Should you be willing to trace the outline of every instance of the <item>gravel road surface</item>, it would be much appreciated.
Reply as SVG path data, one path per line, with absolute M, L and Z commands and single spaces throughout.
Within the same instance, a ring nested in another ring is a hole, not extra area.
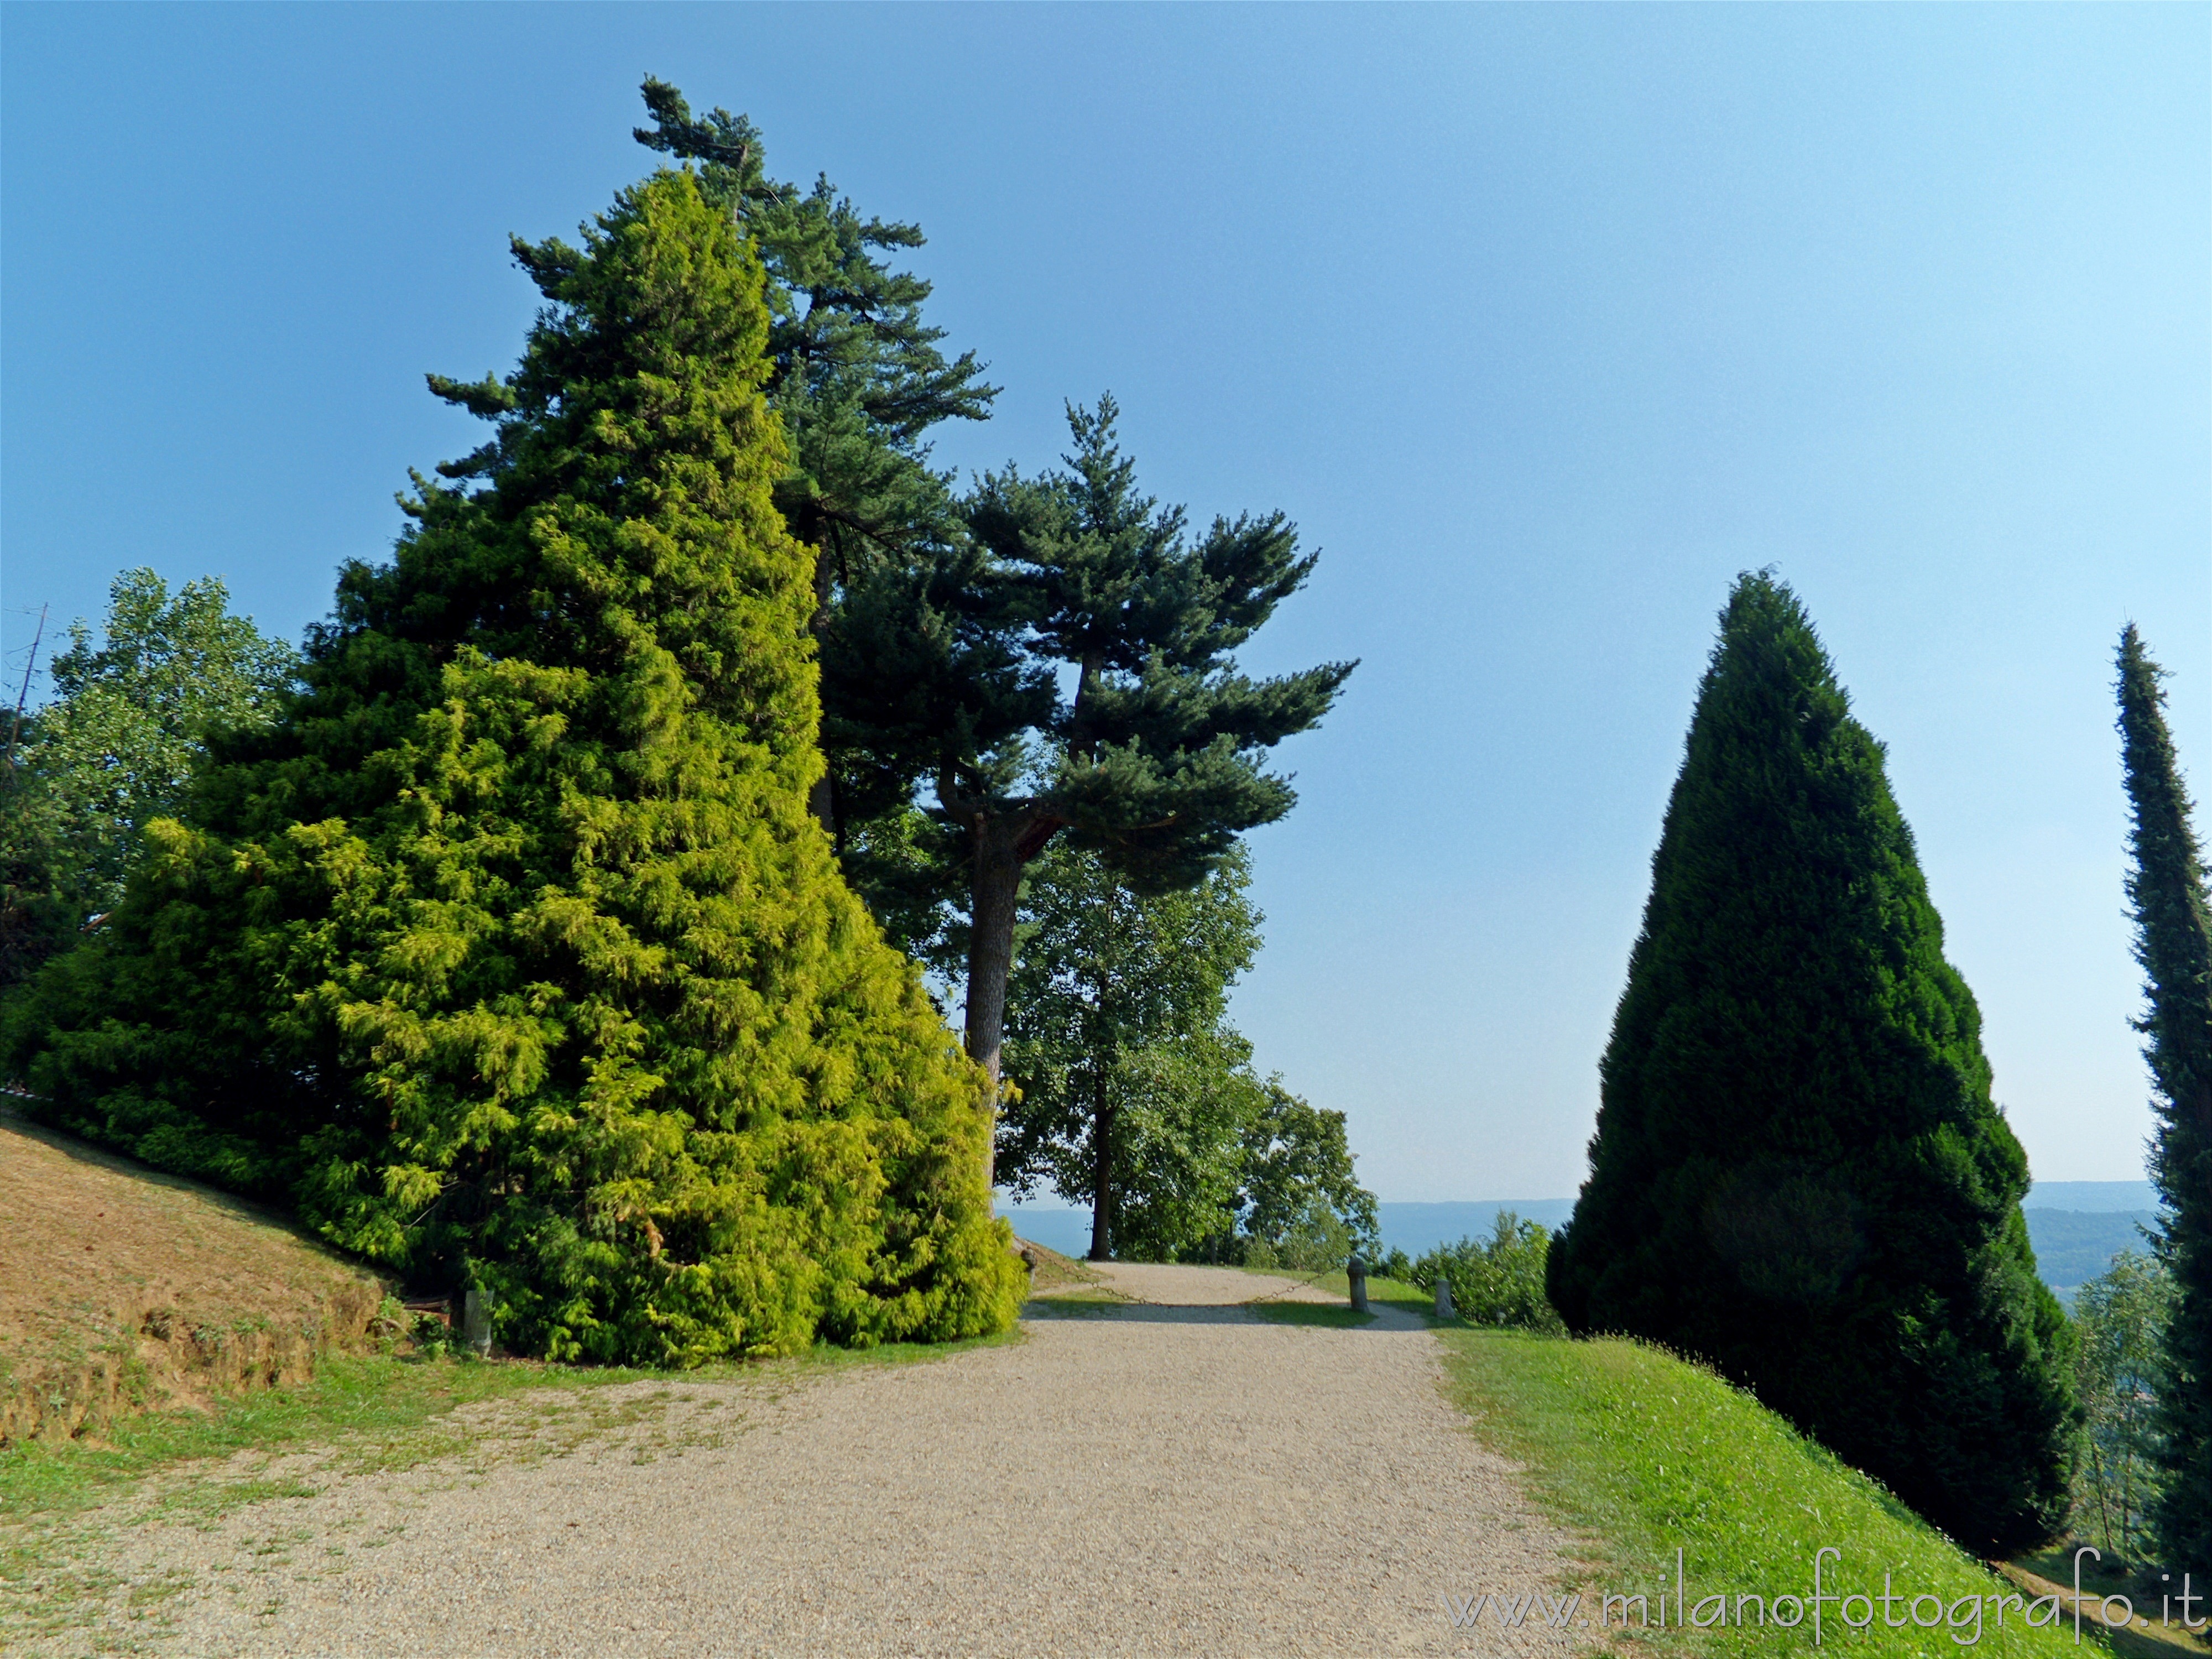
M 1389 1311 L 1359 1329 L 1279 1325 L 1235 1304 L 1260 1296 L 1326 1300 L 1302 1286 L 1227 1270 L 1121 1267 L 1108 1270 L 1119 1306 L 1032 1304 L 1023 1340 L 911 1365 L 856 1367 L 775 1387 L 748 1382 L 629 1385 L 637 1418 L 560 1455 L 461 1457 L 395 1474 L 345 1474 L 298 1463 L 313 1492 L 232 1510 L 207 1531 L 179 1523 L 125 1534 L 114 1566 L 133 1584 L 184 1583 L 161 1607 L 162 1623 L 125 1621 L 119 1592 L 106 1635 L 163 1654 L 304 1656 L 862 1655 L 1338 1655 L 1555 1652 L 1588 1631 L 1452 1626 L 1443 1597 L 1557 1591 L 1576 1577 L 1565 1538 L 1528 1510 L 1510 1464 L 1480 1447 L 1440 1395 L 1437 1341 L 1410 1316 Z

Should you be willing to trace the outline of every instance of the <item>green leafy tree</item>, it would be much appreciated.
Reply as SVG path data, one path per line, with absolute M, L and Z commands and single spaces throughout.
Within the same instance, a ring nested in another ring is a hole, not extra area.
M 1003 1328 L 1018 1305 L 1020 1279 L 981 1181 L 989 1088 L 839 877 L 806 799 L 819 774 L 811 562 L 775 504 L 788 456 L 765 396 L 770 317 L 757 252 L 689 172 L 659 173 L 621 195 L 582 241 L 514 245 L 547 301 L 514 374 L 432 390 L 495 422 L 491 441 L 419 487 L 393 560 L 343 572 L 335 617 L 311 635 L 305 693 L 267 733 L 219 736 L 185 823 L 157 820 L 124 903 L 100 942 L 52 965 L 9 1011 L 0 1060 L 31 1081 L 52 1120 L 164 1166 L 287 1197 L 333 1241 L 435 1281 L 485 1288 L 508 1344 L 554 1356 L 680 1363 L 832 1341 L 950 1338 Z
M 1096 854 L 1062 843 L 1030 867 L 1012 988 L 1007 1073 L 1017 1085 L 1001 1121 L 1000 1164 L 1014 1191 L 1025 1195 L 1042 1182 L 1093 1211 L 1093 1254 L 1161 1261 L 1247 1259 L 1319 1267 L 1334 1264 L 1376 1232 L 1375 1197 L 1357 1184 L 1343 1113 L 1318 1109 L 1253 1069 L 1251 1045 L 1226 1019 L 1227 992 L 1259 950 L 1261 915 L 1249 901 L 1249 858 L 1239 845 L 1197 887 L 1149 896 L 1129 890 Z M 1109 1149 L 1103 1192 L 1098 1148 Z
M 2163 1486 L 2156 1460 L 2158 1404 L 2168 1391 L 2161 1362 L 2176 1304 L 2174 1280 L 2156 1257 L 2126 1249 L 2115 1256 L 2107 1272 L 2078 1288 L 2072 1308 L 2078 1336 L 2077 1382 L 2087 1414 L 2085 1455 L 2078 1473 L 2075 1513 L 2109 1554 L 2138 1560 L 2153 1542 L 2149 1518 Z
M 1300 1198 L 1273 1237 L 1249 1233 L 1244 1236 L 1242 1261 L 1250 1268 L 1310 1273 L 1346 1266 L 1356 1244 L 1350 1227 L 1328 1203 L 1310 1194 Z
M 1319 1230 L 1334 1240 L 1328 1224 L 1340 1227 L 1349 1249 L 1373 1249 L 1378 1231 L 1376 1197 L 1358 1183 L 1343 1112 L 1316 1108 L 1287 1090 L 1278 1075 L 1260 1085 L 1260 1101 L 1245 1132 L 1240 1195 L 1243 1232 L 1281 1258 L 1288 1239 Z M 1332 1251 L 1333 1261 L 1346 1252 Z
M 217 577 L 189 581 L 173 594 L 153 569 L 125 570 L 113 580 L 100 638 L 80 618 L 49 670 L 54 696 L 26 720 L 0 788 L 0 860 L 7 888 L 0 901 L 0 986 L 16 983 L 55 949 L 77 938 L 88 919 L 118 904 L 145 824 L 179 813 L 212 730 L 263 726 L 276 716 L 297 678 L 297 653 L 229 611 L 227 588 Z
M 1024 1195 L 1042 1182 L 1092 1209 L 1092 1259 L 1123 1255 L 1164 1259 L 1234 1226 L 1246 1128 L 1260 1109 L 1260 1091 L 1249 1074 L 1249 1046 L 1224 1024 L 1228 990 L 1257 953 L 1261 916 L 1244 894 L 1249 872 L 1242 848 L 1231 848 L 1216 872 L 1189 890 L 1149 896 L 1132 892 L 1096 854 L 1063 846 L 1038 860 L 1028 884 L 1026 927 L 1015 978 L 1009 1073 L 1019 1089 L 1001 1119 L 1000 1163 L 1011 1188 Z
M 2166 1477 L 2155 1520 L 2161 1548 L 2171 1563 L 2212 1572 L 2212 903 L 2209 903 L 2203 852 L 2163 711 L 2162 675 L 2131 623 L 2123 633 L 2118 653 L 2118 696 L 2134 864 L 2127 888 L 2136 921 L 2136 952 L 2146 972 L 2148 1009 L 2142 1022 L 2158 1115 L 2151 1170 L 2166 1206 L 2154 1246 L 2172 1277 L 2178 1300 L 2164 1338 L 2167 1385 L 2159 1392 L 2160 1457 Z
M 2066 1318 L 2036 1273 L 2019 1202 L 2027 1188 L 2027 1158 L 1994 1103 L 1973 996 L 1942 951 L 1942 930 L 1874 738 L 1857 722 L 1799 600 L 1770 574 L 1741 577 L 1725 608 L 1654 860 L 1652 888 L 1601 1069 L 1601 1102 L 1588 1181 L 1548 1262 L 1550 1298 L 1574 1331 L 1624 1331 L 1702 1356 L 1970 1547 L 1993 1553 L 2045 1539 L 2064 1522 L 2076 1405 Z

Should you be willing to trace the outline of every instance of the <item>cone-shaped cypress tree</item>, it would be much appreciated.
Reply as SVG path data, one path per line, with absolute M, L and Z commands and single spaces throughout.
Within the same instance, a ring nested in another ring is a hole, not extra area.
M 2174 1278 L 2179 1300 L 2163 1340 L 2166 1375 L 2158 1391 L 2159 1458 L 2166 1477 L 2154 1515 L 2161 1549 L 2170 1565 L 2212 1576 L 2212 920 L 2202 851 L 2163 712 L 2162 675 L 2131 623 L 2124 631 L 2118 653 L 2118 694 L 2134 865 L 2127 889 L 2136 918 L 2136 953 L 2146 971 L 2148 1011 L 2140 1023 L 2158 1099 L 2152 1170 L 2167 1209 L 2155 1244 Z
M 197 793 L 191 825 L 157 823 L 144 870 L 100 944 L 56 965 L 11 1012 L 4 1056 L 59 1121 L 161 1164 L 287 1196 L 333 1240 L 416 1273 L 484 1285 L 511 1345 L 554 1355 L 680 1362 L 832 1340 L 956 1337 L 1003 1327 L 1020 1286 L 980 1176 L 988 1133 L 988 1085 L 842 881 L 805 800 L 820 771 L 810 552 L 790 538 L 770 495 L 785 455 L 762 392 L 768 324 L 759 260 L 688 173 L 661 173 L 621 196 L 574 246 L 515 245 L 547 301 L 514 375 L 432 389 L 498 422 L 493 441 L 421 489 L 393 562 L 343 572 L 336 617 L 312 640 L 306 694 L 270 733 L 233 738 Z
M 2047 1536 L 2063 1520 L 2074 1418 L 2063 1313 L 2036 1275 L 2019 1204 L 2028 1182 L 2024 1153 L 1992 1103 L 1973 997 L 1942 953 L 1942 933 L 1875 739 L 1857 721 L 1798 599 L 1767 574 L 1741 578 L 1724 612 L 1654 861 L 1653 888 L 1601 1070 L 1601 1104 L 1588 1181 L 1548 1265 L 1552 1299 L 1574 1330 L 1627 1332 L 1702 1356 L 1972 1548 L 2000 1551 Z

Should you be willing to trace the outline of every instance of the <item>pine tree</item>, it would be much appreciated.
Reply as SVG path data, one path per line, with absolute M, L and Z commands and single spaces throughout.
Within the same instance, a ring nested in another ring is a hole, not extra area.
M 2212 922 L 2203 852 L 2163 711 L 2162 675 L 2131 623 L 2123 632 L 2118 652 L 2118 696 L 2134 867 L 2127 885 L 2136 922 L 2136 954 L 2146 972 L 2148 1010 L 2140 1024 L 2158 1101 L 2152 1171 L 2166 1206 L 2155 1245 L 2173 1280 L 2176 1304 L 2163 1340 L 2165 1376 L 2158 1392 L 2158 1458 L 2166 1477 L 2154 1519 L 2161 1548 L 2170 1564 L 2212 1575 Z
M 998 1077 L 1018 897 L 1024 867 L 1064 830 L 1137 893 L 1194 887 L 1246 830 L 1281 818 L 1296 799 L 1287 780 L 1263 769 L 1266 750 L 1319 723 L 1356 664 L 1343 661 L 1258 681 L 1238 672 L 1234 653 L 1308 578 L 1317 556 L 1299 556 L 1296 532 L 1281 514 L 1216 520 L 1203 537 L 1189 538 L 1183 512 L 1138 493 L 1134 464 L 1117 446 L 1117 405 L 1109 395 L 1093 410 L 1068 408 L 1073 447 L 1060 469 L 1028 479 L 1013 468 L 983 477 L 967 504 L 968 529 L 988 556 L 975 580 L 984 593 L 1006 593 L 1003 612 L 978 599 L 962 614 L 984 617 L 976 655 L 989 666 L 990 617 L 1019 626 L 1023 654 L 1042 675 L 945 678 L 934 730 L 917 735 L 916 750 L 932 749 L 938 809 L 968 877 L 967 1051 Z M 1056 671 L 1071 670 L 1073 696 L 1060 696 Z
M 1884 773 L 1882 748 L 1856 720 L 1799 600 L 1768 574 L 1741 578 L 1724 612 L 1653 863 L 1653 886 L 1606 1054 L 1590 1173 L 1548 1266 L 1549 1294 L 1571 1329 L 1629 1333 L 1702 1356 L 1970 1547 L 1994 1553 L 2044 1539 L 2064 1520 L 2075 1405 L 2065 1317 L 2036 1273 L 2019 1204 L 2028 1183 L 2025 1154 L 1993 1103 L 1973 997 L 1942 953 L 1942 928 Z
M 978 1176 L 988 1131 L 988 1079 L 957 1052 L 918 981 L 842 884 L 806 801 L 819 773 L 811 565 L 772 499 L 787 455 L 763 392 L 770 321 L 757 253 L 689 172 L 656 173 L 585 229 L 584 244 L 514 245 L 547 301 L 514 374 L 432 390 L 496 423 L 490 442 L 419 486 L 392 562 L 343 571 L 335 617 L 310 637 L 306 693 L 269 733 L 222 738 L 185 823 L 165 820 L 105 939 L 56 963 L 10 1011 L 1 1063 L 27 1077 L 54 1120 L 164 1166 L 287 1197 L 331 1239 L 430 1280 L 488 1290 L 507 1343 L 552 1356 L 676 1362 L 834 1341 L 952 1338 L 1004 1327 L 1020 1280 Z
M 946 420 L 984 420 L 997 394 L 971 350 L 948 360 L 940 347 L 945 332 L 922 319 L 931 284 L 889 264 L 891 255 L 925 245 L 919 226 L 865 217 L 823 177 L 808 191 L 769 178 L 763 136 L 745 117 L 719 108 L 697 117 L 676 88 L 649 76 L 641 89 L 654 125 L 635 133 L 648 148 L 699 161 L 702 188 L 740 223 L 762 253 L 770 311 L 767 394 L 787 433 L 788 458 L 774 494 L 794 536 L 817 550 L 814 629 L 820 648 L 825 769 L 811 804 L 836 843 L 842 868 L 904 947 L 924 946 L 956 890 L 944 836 L 911 811 L 915 782 L 930 763 L 915 737 L 934 731 L 946 688 L 1036 703 L 1044 681 L 1019 660 L 1001 591 L 977 581 L 978 565 L 947 476 L 930 469 L 928 434 Z

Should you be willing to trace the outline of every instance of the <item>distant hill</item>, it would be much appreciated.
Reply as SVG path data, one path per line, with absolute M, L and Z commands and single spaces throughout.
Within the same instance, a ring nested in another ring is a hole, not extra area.
M 2159 1208 L 2160 1200 L 2150 1181 L 2114 1182 L 2034 1182 L 2022 1207 L 2087 1212 L 2149 1212 Z
M 2157 1212 L 2079 1212 L 2029 1206 L 2023 1209 L 2040 1276 L 2068 1304 L 2079 1285 L 2106 1271 L 2112 1257 L 2124 1249 L 2148 1250 L 2138 1227 L 2154 1223 Z

